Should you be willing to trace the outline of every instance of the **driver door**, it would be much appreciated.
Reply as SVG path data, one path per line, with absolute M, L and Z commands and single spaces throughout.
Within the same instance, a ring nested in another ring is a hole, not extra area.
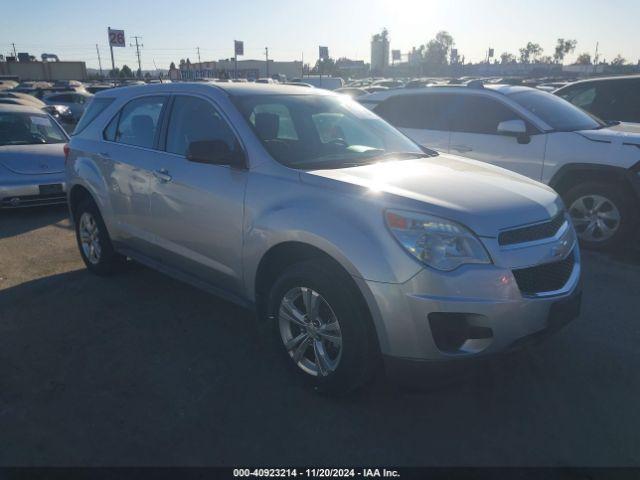
M 218 141 L 226 143 L 230 151 L 241 149 L 240 144 L 230 126 L 220 112 L 207 98 L 185 95 L 175 95 L 169 110 L 164 151 L 157 153 L 154 166 L 154 175 L 150 187 L 151 229 L 163 263 L 222 290 L 233 293 L 240 293 L 242 286 L 242 260 L 244 199 L 248 170 L 191 161 L 185 158 L 190 142 L 203 141 Z

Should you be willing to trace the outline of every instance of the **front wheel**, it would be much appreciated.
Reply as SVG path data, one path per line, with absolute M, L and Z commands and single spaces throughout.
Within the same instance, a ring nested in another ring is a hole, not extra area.
M 563 196 L 573 223 L 574 227 L 582 245 L 588 248 L 598 250 L 607 250 L 620 244 L 632 234 L 637 218 L 633 204 L 624 191 L 610 184 L 594 182 L 580 184 L 568 190 Z
M 375 333 L 367 311 L 357 291 L 346 274 L 325 260 L 310 260 L 289 267 L 274 284 L 270 294 L 268 310 L 270 319 L 273 323 L 274 336 L 286 362 L 303 381 L 320 391 L 331 393 L 346 393 L 364 384 L 371 377 L 377 362 Z

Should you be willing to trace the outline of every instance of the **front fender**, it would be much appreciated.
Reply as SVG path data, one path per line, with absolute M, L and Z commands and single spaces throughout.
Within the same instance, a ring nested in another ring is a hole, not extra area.
M 411 278 L 422 269 L 398 244 L 388 231 L 384 223 L 382 210 L 376 206 L 366 205 L 356 199 L 332 198 L 325 196 L 321 205 L 313 198 L 305 200 L 297 199 L 294 203 L 286 205 L 281 204 L 260 212 L 249 220 L 246 231 L 244 250 L 245 284 L 250 298 L 254 298 L 255 279 L 258 267 L 262 258 L 272 247 L 285 242 L 299 242 L 318 248 L 333 258 L 352 276 L 360 279 L 390 283 L 403 283 Z

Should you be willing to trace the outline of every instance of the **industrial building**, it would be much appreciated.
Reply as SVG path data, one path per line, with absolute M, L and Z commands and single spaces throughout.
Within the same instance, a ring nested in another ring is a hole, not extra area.
M 87 79 L 87 74 L 86 63 L 81 61 L 60 61 L 56 55 L 52 54 L 42 54 L 42 61 L 38 61 L 32 56 L 27 53 L 19 53 L 17 57 L 6 57 L 4 61 L 0 61 L 0 76 L 13 76 L 17 77 L 22 81 L 46 81 L 69 80 L 77 80 L 81 81 Z
M 381 74 L 386 70 L 389 65 L 389 51 L 390 45 L 386 29 L 381 33 L 373 36 L 371 42 L 371 70 L 372 74 L 377 75 Z

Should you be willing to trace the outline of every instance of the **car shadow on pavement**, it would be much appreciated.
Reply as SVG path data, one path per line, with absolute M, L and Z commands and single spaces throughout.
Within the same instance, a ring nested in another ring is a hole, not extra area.
M 55 465 L 226 465 L 237 464 L 484 465 L 592 465 L 637 463 L 637 411 L 634 400 L 639 392 L 636 365 L 627 358 L 635 344 L 626 332 L 619 313 L 607 319 L 617 326 L 602 321 L 602 294 L 589 285 L 584 315 L 541 346 L 490 363 L 443 387 L 408 392 L 381 377 L 368 389 L 346 398 L 323 397 L 296 383 L 252 313 L 136 264 L 115 277 L 96 277 L 81 269 L 30 281 L 0 291 L 0 430 L 6 442 L 0 452 L 0 464 Z M 609 300 L 616 301 L 630 293 L 622 290 Z M 426 384 L 429 378 L 415 379 Z
M 68 218 L 68 210 L 66 206 L 56 206 L 52 207 L 44 207 L 24 208 L 0 210 L 0 239 L 7 238 L 26 233 L 52 224 L 60 228 L 72 228 L 67 224 L 60 224 L 60 222 Z

